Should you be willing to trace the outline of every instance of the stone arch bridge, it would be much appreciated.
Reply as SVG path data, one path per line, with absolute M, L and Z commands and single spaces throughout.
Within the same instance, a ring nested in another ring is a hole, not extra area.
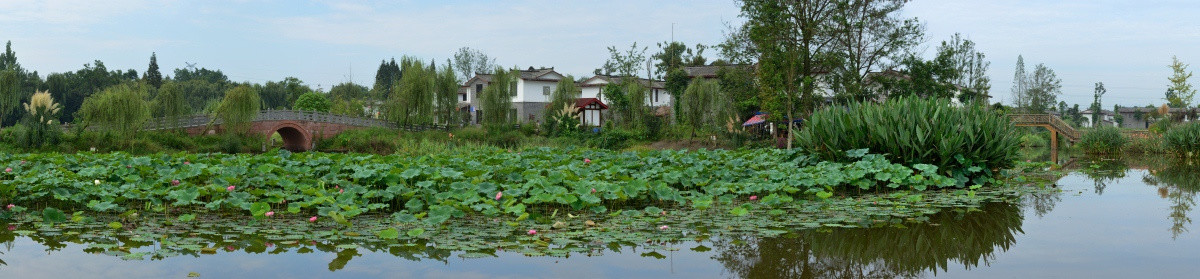
M 284 143 L 284 148 L 293 151 L 305 151 L 313 149 L 316 138 L 329 138 L 348 130 L 354 129 L 374 127 L 397 128 L 394 124 L 378 119 L 370 119 L 336 115 L 326 113 L 307 111 L 281 110 L 261 110 L 251 123 L 250 132 L 263 134 L 268 137 L 275 133 L 279 133 Z M 192 136 L 221 132 L 226 128 L 219 118 L 213 118 L 207 115 L 193 115 L 179 118 L 175 121 L 163 118 L 152 119 L 147 126 L 146 130 L 182 129 Z

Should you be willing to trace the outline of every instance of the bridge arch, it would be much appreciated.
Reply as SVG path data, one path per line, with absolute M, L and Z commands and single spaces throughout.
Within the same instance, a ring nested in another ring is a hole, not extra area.
M 311 132 L 306 129 L 302 126 L 296 123 L 288 121 L 280 123 L 274 126 L 270 129 L 266 131 L 269 139 L 273 133 L 279 133 L 283 141 L 285 149 L 296 152 L 307 151 L 312 148 L 312 144 L 313 140 Z

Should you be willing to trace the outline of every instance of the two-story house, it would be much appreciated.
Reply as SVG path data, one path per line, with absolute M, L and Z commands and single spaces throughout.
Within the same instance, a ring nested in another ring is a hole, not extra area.
M 536 69 L 531 67 L 526 70 L 519 71 L 519 76 L 511 91 L 512 105 L 509 115 L 516 122 L 537 122 L 541 120 L 551 97 L 552 92 L 557 88 L 557 83 L 565 77 L 551 68 L 542 68 Z M 474 77 L 466 81 L 460 88 L 459 103 L 460 111 L 464 111 L 470 124 L 478 124 L 482 113 L 480 109 L 480 95 L 491 82 L 492 78 L 491 74 L 476 73 Z

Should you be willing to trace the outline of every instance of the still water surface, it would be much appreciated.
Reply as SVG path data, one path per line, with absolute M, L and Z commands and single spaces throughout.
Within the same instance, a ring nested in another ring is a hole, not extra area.
M 1057 180 L 1062 192 L 1028 197 L 1020 204 L 995 203 L 982 206 L 981 211 L 949 210 L 932 217 L 929 223 L 870 229 L 828 229 L 798 232 L 774 238 L 728 238 L 666 245 L 671 249 L 653 251 L 635 247 L 623 247 L 618 251 L 601 251 L 590 256 L 576 254 L 567 258 L 527 257 L 519 253 L 497 252 L 497 257 L 463 259 L 460 252 L 426 253 L 418 260 L 384 250 L 289 247 L 262 247 L 220 250 L 213 254 L 184 255 L 154 260 L 123 260 L 119 257 L 85 252 L 89 245 L 53 240 L 57 237 L 15 235 L 6 230 L 0 232 L 0 278 L 182 278 L 195 271 L 205 278 L 680 278 L 880 278 L 905 277 L 990 278 L 1195 278 L 1200 272 L 1200 238 L 1190 218 L 1200 186 L 1200 167 L 1186 163 L 1144 159 L 1094 159 L 1071 162 L 1076 170 Z

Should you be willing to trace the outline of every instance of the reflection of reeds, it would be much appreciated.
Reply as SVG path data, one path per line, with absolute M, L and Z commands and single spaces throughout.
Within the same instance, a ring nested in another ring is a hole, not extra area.
M 932 216 L 928 223 L 907 224 L 907 228 L 836 229 L 828 232 L 811 231 L 802 233 L 797 237 L 786 237 L 759 239 L 751 245 L 733 245 L 721 248 L 722 254 L 715 257 L 732 273 L 740 277 L 803 278 L 911 277 L 947 269 L 953 260 L 969 269 L 989 260 L 997 250 L 1006 251 L 1015 241 L 1014 232 L 1020 232 L 1023 219 L 1017 206 L 1006 203 L 994 203 L 983 206 L 983 212 L 963 213 L 945 212 Z

